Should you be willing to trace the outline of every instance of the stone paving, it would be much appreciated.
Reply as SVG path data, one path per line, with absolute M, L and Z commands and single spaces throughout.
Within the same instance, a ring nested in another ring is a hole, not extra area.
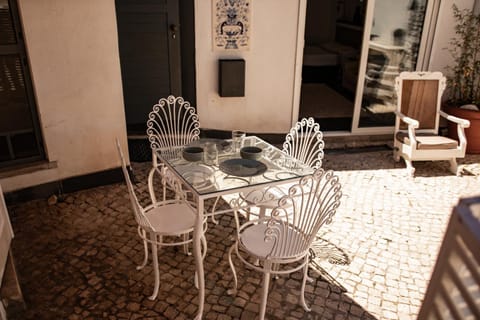
M 373 152 L 326 152 L 324 167 L 335 170 L 341 178 L 344 196 L 333 223 L 321 229 L 314 251 L 316 255 L 309 275 L 316 279 L 306 287 L 306 301 L 312 305 L 311 313 L 305 313 L 298 302 L 301 279 L 300 272 L 272 281 L 266 313 L 267 319 L 416 319 L 451 210 L 461 197 L 480 194 L 480 155 L 469 155 L 460 161 L 464 168 L 464 175 L 459 177 L 449 174 L 447 162 L 416 162 L 416 178 L 407 177 L 404 163 L 394 163 L 391 151 L 379 150 Z M 49 205 L 46 200 L 36 200 L 9 207 L 14 230 L 13 251 L 26 306 L 12 303 L 7 309 L 9 319 L 192 319 L 197 309 L 193 258 L 173 248 L 164 248 L 160 253 L 161 287 L 156 301 L 148 300 L 153 284 L 153 271 L 150 265 L 139 271 L 134 267 L 142 261 L 143 247 L 136 233 L 136 226 L 124 184 L 114 184 L 64 195 L 58 202 Z M 206 279 L 206 298 L 204 319 L 255 319 L 258 312 L 261 275 L 247 270 L 237 261 L 239 276 L 239 291 L 234 298 L 225 293 L 232 283 L 226 255 L 234 229 L 232 215 L 223 215 L 218 225 L 211 224 L 207 233 L 209 248 L 205 261 Z M 138 192 L 144 202 L 148 193 L 144 181 L 148 163 L 133 163 Z

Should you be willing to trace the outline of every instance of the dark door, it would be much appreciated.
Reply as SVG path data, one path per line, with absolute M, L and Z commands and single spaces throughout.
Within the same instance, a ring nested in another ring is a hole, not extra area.
M 32 88 L 21 26 L 15 1 L 0 0 L 0 168 L 44 159 L 44 154 L 33 92 Z
M 181 69 L 179 19 L 179 0 L 116 0 L 116 5 L 119 45 L 127 129 L 128 134 L 145 134 L 147 117 L 153 106 L 161 97 L 166 97 L 171 94 L 176 95 L 181 95 Z

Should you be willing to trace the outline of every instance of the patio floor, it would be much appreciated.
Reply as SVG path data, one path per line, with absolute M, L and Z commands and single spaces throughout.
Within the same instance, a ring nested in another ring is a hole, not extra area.
M 326 152 L 323 168 L 336 170 L 341 179 L 344 196 L 333 223 L 321 229 L 310 274 L 316 280 L 306 288 L 306 302 L 312 305 L 312 311 L 306 314 L 298 302 L 301 279 L 300 272 L 274 281 L 270 289 L 266 316 L 270 319 L 416 319 L 451 210 L 460 197 L 480 194 L 480 155 L 469 155 L 459 162 L 464 165 L 464 175 L 459 178 L 449 173 L 447 162 L 416 162 L 416 179 L 407 178 L 404 162 L 394 163 L 390 150 L 377 150 L 373 152 Z M 7 309 L 9 319 L 192 319 L 197 309 L 197 291 L 193 283 L 194 269 L 193 258 L 171 248 L 162 249 L 160 255 L 161 283 L 158 298 L 154 301 L 148 300 L 153 284 L 153 271 L 150 265 L 139 271 L 134 267 L 142 261 L 143 246 L 136 233 L 136 226 L 124 184 L 114 184 L 64 195 L 56 204 L 49 205 L 46 200 L 36 200 L 9 207 L 15 236 L 12 247 L 26 308 L 13 302 Z M 232 282 L 226 254 L 232 242 L 234 223 L 231 215 L 223 215 L 218 225 L 210 224 L 207 234 L 208 250 L 205 261 L 206 279 L 206 298 L 204 319 L 254 319 L 258 312 L 261 275 L 245 269 L 237 260 L 239 275 L 239 291 L 234 298 L 225 294 Z M 148 192 L 145 183 L 149 163 L 133 163 L 138 191 L 145 201 Z

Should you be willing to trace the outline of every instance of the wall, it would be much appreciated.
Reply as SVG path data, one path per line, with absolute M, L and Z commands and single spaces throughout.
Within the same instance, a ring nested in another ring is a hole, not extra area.
M 251 0 L 250 51 L 226 52 L 214 51 L 212 41 L 212 1 L 196 0 L 195 4 L 197 104 L 197 108 L 202 128 L 225 130 L 240 129 L 248 132 L 267 133 L 286 133 L 291 125 L 292 113 L 294 102 L 294 84 L 296 61 L 296 54 L 300 0 Z M 242 58 L 246 60 L 245 97 L 221 98 L 218 94 L 218 62 L 219 58 Z
M 446 73 L 445 67 L 453 63 L 452 58 L 448 50 L 444 49 L 449 47 L 450 40 L 455 36 L 455 32 L 454 28 L 455 22 L 453 15 L 452 5 L 455 3 L 460 9 L 470 9 L 474 8 L 474 0 L 442 0 L 440 3 L 438 18 L 430 58 L 429 66 L 428 70 L 435 71 L 440 71 Z
M 117 136 L 126 146 L 126 133 L 117 34 L 114 0 L 41 0 L 18 0 L 20 13 L 22 20 L 41 126 L 48 159 L 57 162 L 57 168 L 38 171 L 29 174 L 6 178 L 0 181 L 5 191 L 10 191 L 57 180 L 118 167 L 119 163 L 114 141 Z

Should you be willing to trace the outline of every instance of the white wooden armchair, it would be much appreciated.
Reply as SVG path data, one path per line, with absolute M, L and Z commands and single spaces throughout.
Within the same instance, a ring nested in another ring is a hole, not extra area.
M 409 175 L 413 177 L 415 170 L 411 161 L 446 160 L 450 161 L 450 169 L 454 174 L 459 174 L 456 158 L 461 158 L 465 156 L 467 142 L 465 136 L 464 128 L 469 127 L 470 122 L 447 114 L 440 109 L 442 94 L 446 86 L 446 78 L 439 72 L 402 72 L 395 80 L 395 87 L 397 95 L 397 104 L 394 143 L 394 160 L 399 161 L 401 156 L 405 161 Z M 457 124 L 459 141 L 438 135 L 440 116 Z

